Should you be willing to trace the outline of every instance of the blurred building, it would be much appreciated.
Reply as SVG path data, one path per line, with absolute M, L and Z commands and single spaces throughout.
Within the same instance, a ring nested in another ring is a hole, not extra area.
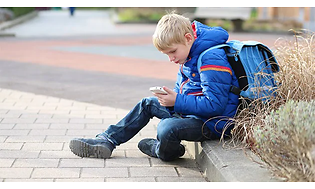
M 288 21 L 293 21 L 301 23 L 303 28 L 315 31 L 315 7 L 258 7 L 257 9 L 258 15 L 258 19 L 263 20 L 269 20 Z

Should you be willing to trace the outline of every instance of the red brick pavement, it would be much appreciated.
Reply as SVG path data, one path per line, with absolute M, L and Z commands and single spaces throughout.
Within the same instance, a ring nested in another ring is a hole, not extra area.
M 51 48 L 56 46 L 60 47 L 71 46 L 112 45 L 128 45 L 151 44 L 151 37 L 141 37 L 125 38 L 119 37 L 121 38 L 101 39 L 72 40 L 62 41 L 57 40 L 53 41 L 49 40 L 45 41 L 0 41 L 0 60 L 4 60 L 38 64 L 43 64 L 52 66 L 63 67 L 93 71 L 106 72 L 110 73 L 152 78 L 174 80 L 179 66 L 166 61 L 147 60 L 127 57 L 122 57 L 101 55 L 84 53 L 59 51 Z
M 162 61 L 148 60 L 126 57 L 111 56 L 73 52 L 59 51 L 51 48 L 56 46 L 60 47 L 75 46 L 111 45 L 130 45 L 151 44 L 151 36 L 139 37 L 132 37 L 120 37 L 93 39 L 49 40 L 12 40 L 0 41 L 0 60 L 4 60 L 38 64 L 43 64 L 52 66 L 63 67 L 93 71 L 104 72 L 127 75 L 142 77 L 147 77 L 161 79 L 174 80 L 179 66 L 166 61 Z M 276 39 L 282 35 L 274 35 L 248 34 L 231 34 L 230 39 L 247 40 L 255 40 L 260 41 L 272 47 Z

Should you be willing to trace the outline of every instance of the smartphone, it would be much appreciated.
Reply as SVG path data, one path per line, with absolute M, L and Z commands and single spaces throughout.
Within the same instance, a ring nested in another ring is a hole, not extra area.
M 154 93 L 161 94 L 169 94 L 161 87 L 150 87 L 150 89 L 149 90 Z

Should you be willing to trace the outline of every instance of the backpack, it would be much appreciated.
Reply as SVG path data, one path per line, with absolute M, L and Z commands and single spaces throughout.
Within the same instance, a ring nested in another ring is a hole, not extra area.
M 279 65 L 272 52 L 267 46 L 259 42 L 255 41 L 240 41 L 234 40 L 228 42 L 224 44 L 218 45 L 210 48 L 201 53 L 198 59 L 197 66 L 200 74 L 201 60 L 203 55 L 210 50 L 220 48 L 224 48 L 229 62 L 237 78 L 239 83 L 239 87 L 231 86 L 230 91 L 237 95 L 239 95 L 250 101 L 257 99 L 260 99 L 264 101 L 268 100 L 272 95 L 275 96 L 275 92 L 277 85 L 273 73 L 279 72 Z

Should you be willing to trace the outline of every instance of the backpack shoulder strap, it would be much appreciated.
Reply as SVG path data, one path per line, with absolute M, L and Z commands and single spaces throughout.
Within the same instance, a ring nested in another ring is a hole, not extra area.
M 224 47 L 229 47 L 229 45 L 225 43 L 226 44 L 223 44 L 217 45 L 207 49 L 200 54 L 198 59 L 197 64 L 198 71 L 200 74 L 200 70 L 202 63 L 202 58 L 204 54 L 211 50 Z

